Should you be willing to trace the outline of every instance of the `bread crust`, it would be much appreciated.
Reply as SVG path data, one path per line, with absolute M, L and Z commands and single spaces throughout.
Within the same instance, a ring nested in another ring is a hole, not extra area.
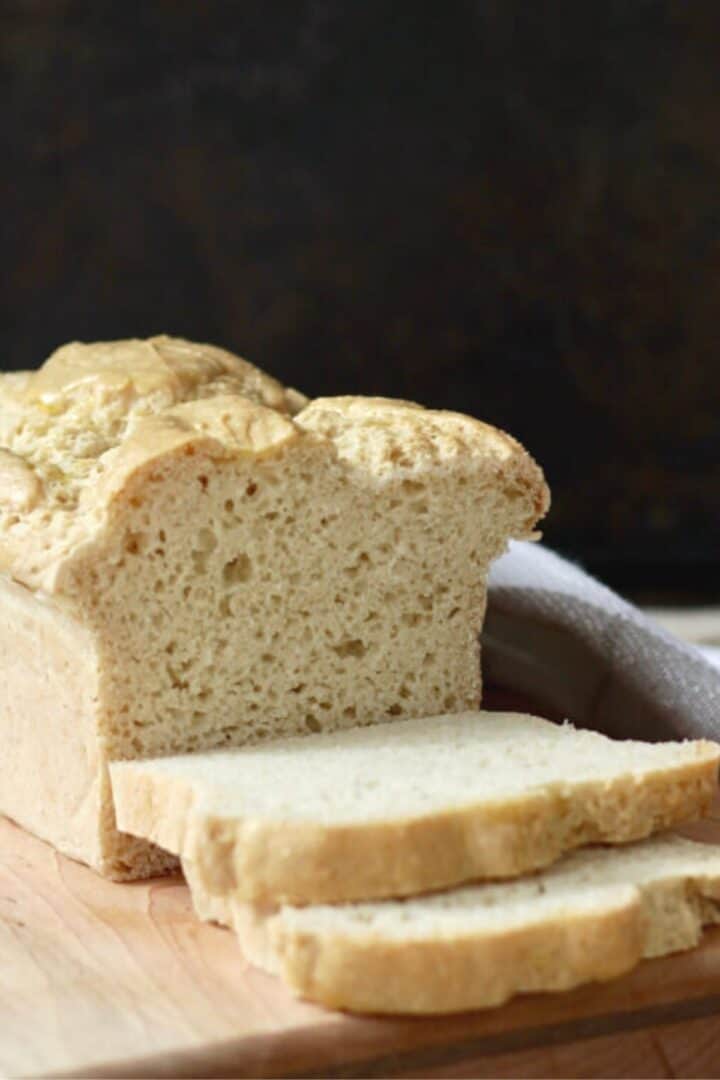
M 146 838 L 193 863 L 196 880 L 210 894 L 261 904 L 302 904 L 406 896 L 444 888 L 474 879 L 513 877 L 552 864 L 562 853 L 592 842 L 625 843 L 706 814 L 715 793 L 720 749 L 711 742 L 695 743 L 696 760 L 645 772 L 640 782 L 630 773 L 611 782 L 594 780 L 577 786 L 558 785 L 499 805 L 466 805 L 429 816 L 408 820 L 382 820 L 350 825 L 234 817 L 229 819 L 195 806 L 190 786 L 165 776 L 150 777 L 143 767 L 128 763 L 111 768 L 120 828 Z
M 314 399 L 295 420 L 300 426 L 332 440 L 341 458 L 378 476 L 404 469 L 410 474 L 419 464 L 429 461 L 436 465 L 458 458 L 482 459 L 486 468 L 485 484 L 496 486 L 510 501 L 524 506 L 525 518 L 517 522 L 517 530 L 527 538 L 539 538 L 534 526 L 550 509 L 550 492 L 541 469 L 519 442 L 510 435 L 473 417 L 447 410 L 432 410 L 415 403 L 380 397 L 340 396 Z
M 329 452 L 378 479 L 406 472 L 409 479 L 420 466 L 450 467 L 461 458 L 483 463 L 483 476 L 473 478 L 481 486 L 495 486 L 519 512 L 512 526 L 515 537 L 536 538 L 535 524 L 549 509 L 550 495 L 541 470 L 520 444 L 510 436 L 473 418 L 385 398 L 342 397 L 319 399 L 311 403 L 299 392 L 287 389 L 259 369 L 222 349 L 163 336 L 149 339 L 62 346 L 38 371 L 0 375 L 0 571 L 29 587 L 60 596 L 72 560 L 108 533 L 110 508 L 137 475 L 187 453 L 204 450 L 211 458 L 254 456 L 258 459 L 309 439 L 326 443 Z
M 189 453 L 205 451 L 211 458 L 262 456 L 277 452 L 301 435 L 289 417 L 307 402 L 297 391 L 287 395 L 281 384 L 247 362 L 220 349 L 164 336 L 143 341 L 134 340 L 86 345 L 75 343 L 59 348 L 37 372 L 0 375 L 0 570 L 28 587 L 60 596 L 72 560 L 101 539 L 114 524 L 108 510 L 139 474 Z
M 642 959 L 644 938 L 643 909 L 636 891 L 622 886 L 604 910 L 569 919 L 557 918 L 528 927 L 521 927 L 499 934 L 394 942 L 377 938 L 358 941 L 339 935 L 313 935 L 293 928 L 279 916 L 270 919 L 266 932 L 281 977 L 298 995 L 332 1008 L 368 1013 L 442 1014 L 501 1005 L 519 993 L 567 990 L 591 981 L 606 981 L 630 971 Z
M 459 890 L 466 898 L 457 920 L 437 922 L 437 907 L 415 900 L 413 913 L 398 932 L 398 903 L 379 903 L 362 910 L 362 918 L 333 918 L 331 908 L 263 910 L 251 905 L 232 904 L 222 913 L 235 930 L 248 959 L 283 978 L 298 995 L 327 1006 L 365 1013 L 447 1013 L 500 1005 L 518 993 L 566 990 L 585 983 L 610 979 L 629 971 L 643 958 L 657 957 L 697 946 L 704 926 L 720 923 L 720 847 L 666 835 L 634 845 L 632 851 L 597 849 L 575 854 L 527 884 L 522 918 L 517 907 L 507 921 L 501 896 L 506 889 L 509 904 L 515 883 Z M 393 909 L 395 916 L 383 930 L 382 908 Z M 483 907 L 484 887 L 495 893 L 490 909 Z M 498 913 L 494 921 L 482 916 L 489 909 Z M 541 905 L 555 893 L 548 910 Z

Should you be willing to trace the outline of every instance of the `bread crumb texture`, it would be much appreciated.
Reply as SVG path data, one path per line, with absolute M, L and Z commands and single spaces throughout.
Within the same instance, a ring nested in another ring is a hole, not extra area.
M 196 880 L 211 894 L 264 903 L 306 903 L 410 895 L 478 879 L 513 877 L 553 862 L 566 851 L 588 843 L 624 843 L 703 815 L 716 792 L 720 746 L 706 741 L 652 744 L 618 739 L 521 714 L 479 711 L 408 720 L 274 741 L 258 746 L 114 763 L 110 771 L 119 823 L 126 831 L 154 841 L 193 865 Z

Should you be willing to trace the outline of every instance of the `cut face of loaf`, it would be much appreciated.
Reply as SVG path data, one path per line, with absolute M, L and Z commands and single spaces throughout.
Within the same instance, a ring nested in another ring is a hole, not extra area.
M 220 909 L 198 889 L 202 915 L 231 922 L 248 960 L 280 976 L 298 995 L 331 1007 L 371 1013 L 447 1013 L 499 1005 L 518 993 L 566 990 L 587 982 L 608 980 L 631 970 L 640 961 L 697 946 L 703 926 L 720 922 L 720 848 L 666 835 L 619 848 L 594 848 L 575 853 L 540 874 L 517 881 L 464 887 L 414 899 L 335 906 L 283 907 L 275 911 L 239 903 Z
M 0 809 L 66 851 L 115 876 L 136 876 L 156 869 L 157 853 L 116 832 L 106 762 L 195 750 L 476 706 L 480 696 L 478 637 L 483 617 L 488 564 L 512 537 L 528 537 L 548 504 L 541 471 L 514 440 L 470 418 L 386 400 L 349 398 L 319 400 L 297 412 L 302 397 L 223 351 L 164 338 L 60 350 L 39 373 L 9 376 L 0 385 L 0 471 L 0 564 L 7 570 L 0 602 L 6 743 L 14 748 L 0 763 Z M 53 638 L 44 665 L 33 642 Z
M 475 879 L 514 876 L 550 863 L 570 849 L 589 842 L 626 842 L 704 814 L 715 794 L 720 747 L 708 742 L 651 744 L 621 741 L 521 714 L 471 712 L 280 741 L 254 748 L 112 764 L 111 776 L 119 825 L 125 831 L 153 841 L 192 864 L 194 880 L 208 895 L 263 903 L 335 901 L 414 894 Z

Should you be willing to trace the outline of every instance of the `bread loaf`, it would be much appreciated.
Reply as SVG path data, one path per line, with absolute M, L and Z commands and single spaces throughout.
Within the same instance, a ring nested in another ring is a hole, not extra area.
M 541 873 L 512 882 L 467 886 L 416 898 L 334 906 L 285 907 L 275 910 L 235 902 L 220 912 L 232 922 L 248 960 L 280 976 L 298 995 L 331 1007 L 371 1013 L 446 1013 L 499 1005 L 518 993 L 566 990 L 587 982 L 611 979 L 632 969 L 640 960 L 691 948 L 698 944 L 703 926 L 720 922 L 720 848 L 667 834 L 620 848 L 590 848 L 573 854 Z M 205 914 L 213 915 L 212 898 L 204 898 Z
M 720 747 L 707 741 L 654 744 L 620 741 L 520 713 L 471 712 L 283 740 L 253 748 L 210 752 L 110 765 L 119 827 L 135 835 L 153 841 L 193 864 L 195 878 L 208 894 L 261 903 L 306 903 L 408 895 L 479 878 L 510 877 L 551 863 L 569 849 L 592 842 L 626 842 L 704 814 L 716 790 Z
M 479 645 L 488 565 L 512 537 L 530 537 L 549 500 L 541 472 L 515 440 L 471 418 L 381 399 L 341 398 L 311 402 L 225 351 L 168 338 L 64 347 L 37 372 L 6 375 L 0 381 L 0 685 L 4 752 L 0 761 L 0 811 L 105 874 L 120 878 L 151 874 L 168 860 L 154 848 L 117 832 L 107 762 L 256 742 L 264 739 L 473 707 L 480 701 Z

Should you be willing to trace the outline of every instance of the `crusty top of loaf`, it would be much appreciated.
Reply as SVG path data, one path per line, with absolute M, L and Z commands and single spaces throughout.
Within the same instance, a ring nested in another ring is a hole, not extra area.
M 416 403 L 380 397 L 343 396 L 315 399 L 296 419 L 302 427 L 332 439 L 341 458 L 377 474 L 396 471 L 398 466 L 412 469 L 454 461 L 460 456 L 505 462 L 515 456 L 527 458 L 524 449 L 508 435 L 491 426 L 469 416 L 449 411 L 426 409 Z
M 162 335 L 145 341 L 133 340 L 89 344 L 71 343 L 56 350 L 38 371 L 14 373 L 0 377 L 0 443 L 27 464 L 44 483 L 48 500 L 68 498 L 67 481 L 90 476 L 98 458 L 136 432 L 137 425 L 145 417 L 163 414 L 182 403 L 214 398 L 220 395 L 234 395 L 285 414 L 295 413 L 307 400 L 247 362 L 222 349 Z M 27 503 L 27 495 L 16 490 L 16 498 Z
M 336 454 L 346 465 L 375 477 L 379 481 L 399 474 L 411 480 L 413 473 L 435 472 L 440 482 L 443 471 L 463 468 L 478 490 L 493 487 L 506 502 L 516 502 L 516 537 L 532 538 L 534 526 L 548 511 L 550 498 L 542 471 L 518 441 L 506 433 L 467 415 L 445 410 L 431 410 L 412 402 L 380 397 L 344 396 L 314 399 L 294 420 L 296 425 L 332 441 Z
M 480 460 L 488 466 L 487 479 L 500 481 L 508 496 L 523 494 L 531 508 L 528 532 L 547 508 L 548 494 L 540 470 L 519 444 L 494 428 L 459 414 L 426 410 L 412 403 L 379 398 L 346 397 L 322 399 L 313 402 L 223 349 L 160 335 L 151 339 L 67 345 L 55 351 L 38 371 L 0 375 L 0 568 L 25 584 L 54 591 L 54 569 L 71 553 L 100 531 L 109 506 L 138 470 L 161 458 L 178 457 L 192 447 L 203 448 L 213 459 L 273 454 L 293 444 L 326 443 L 330 454 L 377 478 L 466 461 L 476 474 Z
M 7 381 L 21 391 L 25 402 L 43 403 L 54 415 L 67 412 L 69 395 L 78 407 L 78 417 L 93 407 L 105 405 L 103 419 L 111 422 L 121 415 L 136 411 L 153 413 L 184 401 L 234 392 L 281 412 L 293 413 L 308 403 L 303 395 L 290 391 L 260 369 L 222 348 L 160 334 L 147 340 L 133 339 L 85 344 L 76 341 L 58 348 L 37 371 L 12 374 Z
M 307 403 L 306 398 L 224 349 L 162 335 L 145 340 L 68 344 L 55 351 L 38 371 L 0 375 L 0 567 L 25 584 L 49 586 L 46 570 L 96 531 L 104 509 L 137 467 L 159 457 L 180 452 L 190 443 L 211 442 L 217 452 L 262 453 L 298 435 L 289 417 Z

